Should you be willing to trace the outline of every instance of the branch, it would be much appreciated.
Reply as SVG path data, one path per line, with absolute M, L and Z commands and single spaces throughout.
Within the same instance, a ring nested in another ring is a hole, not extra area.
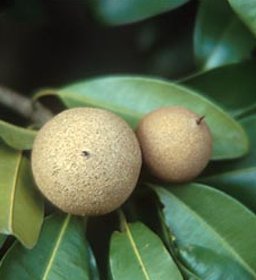
M 53 115 L 50 110 L 47 109 L 42 105 L 38 103 L 35 104 L 34 105 L 30 99 L 10 89 L 3 86 L 0 86 L 0 103 L 6 107 L 7 107 L 14 111 L 26 119 L 27 119 L 40 126 L 50 119 Z

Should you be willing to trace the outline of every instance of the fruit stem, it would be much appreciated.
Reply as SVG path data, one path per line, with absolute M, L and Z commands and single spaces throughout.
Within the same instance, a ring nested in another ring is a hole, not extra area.
M 205 117 L 206 116 L 203 116 L 199 117 L 196 121 L 196 122 L 199 126 L 200 124 Z

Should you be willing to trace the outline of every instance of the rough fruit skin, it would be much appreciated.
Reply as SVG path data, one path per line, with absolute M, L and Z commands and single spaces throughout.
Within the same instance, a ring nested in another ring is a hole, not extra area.
M 181 107 L 168 107 L 161 108 L 146 115 L 140 122 L 137 129 L 137 134 L 141 147 L 144 161 L 154 175 L 160 179 L 169 182 L 181 183 L 191 180 L 200 174 L 207 164 L 211 156 L 212 148 L 212 139 L 210 131 L 204 119 L 200 120 L 200 116 L 185 108 Z
M 49 201 L 65 212 L 77 215 L 99 215 L 107 213 L 119 207 L 129 196 L 135 187 L 141 168 L 141 151 L 135 134 L 125 121 L 114 114 L 104 110 L 92 108 L 76 108 L 63 111 L 57 115 L 43 126 L 39 131 L 35 140 L 32 151 L 32 169 L 35 180 L 39 188 Z

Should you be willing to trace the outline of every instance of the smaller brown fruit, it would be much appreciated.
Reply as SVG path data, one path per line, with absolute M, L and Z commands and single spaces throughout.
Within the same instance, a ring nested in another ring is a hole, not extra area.
M 183 107 L 168 107 L 161 108 L 148 114 L 141 120 L 137 129 L 137 134 L 141 147 L 144 161 L 154 175 L 164 181 L 180 183 L 192 180 L 199 175 L 206 166 L 211 156 L 212 148 L 212 139 L 210 131 L 203 116 L 200 116 L 193 112 Z

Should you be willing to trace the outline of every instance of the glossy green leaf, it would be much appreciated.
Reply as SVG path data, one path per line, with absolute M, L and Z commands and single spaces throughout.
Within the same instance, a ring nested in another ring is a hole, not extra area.
M 219 254 L 223 254 L 239 264 L 253 279 L 256 278 L 256 256 L 255 252 L 256 244 L 256 216 L 249 210 L 237 201 L 224 193 L 206 186 L 198 184 L 186 184 L 188 185 L 174 187 L 167 189 L 155 186 L 153 186 L 158 196 L 164 207 L 163 211 L 167 225 L 176 237 L 176 241 L 178 245 L 184 247 L 192 245 L 201 246 L 208 248 Z
M 124 221 L 123 227 L 124 227 L 122 232 L 116 232 L 112 235 L 110 247 L 110 268 L 113 280 L 137 279 L 144 280 L 166 280 L 179 280 L 183 279 L 177 267 L 158 236 L 141 223 L 128 224 Z
M 238 62 L 246 58 L 250 57 L 253 48 L 256 42 L 253 36 L 243 24 L 232 10 L 226 1 L 220 0 L 203 0 L 200 5 L 196 21 L 194 37 L 194 48 L 196 57 L 202 69 L 208 69 L 229 63 Z
M 205 174 L 206 174 L 204 177 L 212 175 L 217 175 L 220 173 L 224 173 L 237 170 L 238 172 L 243 170 L 245 169 L 249 169 L 256 168 L 256 136 L 255 132 L 256 122 L 256 115 L 253 115 L 239 121 L 244 128 L 249 138 L 249 150 L 248 154 L 238 159 L 236 159 L 211 163 L 209 165 L 206 169 L 204 173 Z
M 241 19 L 249 28 L 254 34 L 255 36 L 256 34 L 256 0 L 228 0 L 231 6 Z
M 16 151 L 1 143 L 0 148 L 0 227 L 0 233 L 9 234 L 13 235 L 26 247 L 31 248 L 36 244 L 40 231 L 43 220 L 43 201 L 41 196 L 35 186 L 32 176 L 30 164 L 27 158 L 23 156 L 22 151 Z
M 241 120 L 240 122 L 241 124 L 244 128 L 249 138 L 249 153 L 245 156 L 241 158 L 239 159 L 241 160 L 234 160 L 226 162 L 226 164 L 223 164 L 223 170 L 230 170 L 246 168 L 252 167 L 256 167 L 256 118 L 256 114 L 255 114 Z
M 244 204 L 256 213 L 256 166 L 251 168 L 247 168 L 233 171 L 225 172 L 207 177 L 201 179 L 200 182 L 207 184 L 213 187 L 221 190 L 225 192 L 234 197 Z
M 71 279 L 82 280 L 90 279 L 89 266 L 89 258 L 88 245 L 85 239 L 85 235 L 83 223 L 79 218 L 64 214 L 62 215 L 55 215 L 45 220 L 44 226 L 37 245 L 31 250 L 27 250 L 17 243 L 10 249 L 6 255 L 0 268 L 0 279 L 11 280 L 26 280 L 30 279 L 37 280 L 69 280 Z
M 159 1 L 151 0 L 124 0 L 120 1 L 112 0 L 92 0 L 90 3 L 98 18 L 108 24 L 115 25 L 125 24 L 142 20 L 155 16 L 162 13 L 176 8 L 180 6 L 189 1 L 190 0 L 157 0 Z
M 252 276 L 248 274 L 248 272 L 243 269 L 238 263 L 233 261 L 232 259 L 225 255 L 223 255 L 212 250 L 204 247 L 198 246 L 192 246 L 194 245 L 184 248 L 180 249 L 179 254 L 181 258 L 188 268 L 191 270 L 202 279 L 207 280 L 218 280 L 222 279 L 229 280 L 238 279 L 249 280 L 253 280 Z
M 32 148 L 32 146 L 34 139 L 36 135 L 36 131 L 30 130 L 32 129 L 27 129 L 10 124 L 1 120 L 0 121 L 0 138 L 7 144 L 11 147 L 16 149 L 23 150 L 28 150 Z
M 146 113 L 163 106 L 184 106 L 196 112 L 200 115 L 204 115 L 213 135 L 213 159 L 234 158 L 241 156 L 247 152 L 248 146 L 248 139 L 241 126 L 228 115 L 218 107 L 202 96 L 187 88 L 168 82 L 156 79 L 136 77 L 115 77 L 109 77 L 96 79 L 73 84 L 57 91 L 49 91 L 39 92 L 34 98 L 38 98 L 49 95 L 54 95 L 60 97 L 67 107 L 77 107 L 88 106 L 105 108 L 118 114 L 128 121 L 132 127 L 136 127 L 139 121 Z
M 256 136 L 255 132 L 256 124 L 256 114 L 240 121 L 244 127 L 249 137 L 250 141 L 250 149 L 248 154 L 242 158 L 238 160 L 224 161 L 216 162 L 208 167 L 205 172 L 209 176 L 205 176 L 199 179 L 201 183 L 202 182 L 208 184 L 225 192 L 236 198 L 243 203 L 252 210 L 256 212 Z
M 237 115 L 249 108 L 251 108 L 252 104 L 256 104 L 256 99 L 255 95 L 256 89 L 255 77 L 256 69 L 256 63 L 255 59 L 250 61 L 224 66 L 200 73 L 182 80 L 181 83 L 195 90 L 207 95 L 209 97 L 218 102 L 220 106 L 222 106 L 229 111 L 234 115 Z

